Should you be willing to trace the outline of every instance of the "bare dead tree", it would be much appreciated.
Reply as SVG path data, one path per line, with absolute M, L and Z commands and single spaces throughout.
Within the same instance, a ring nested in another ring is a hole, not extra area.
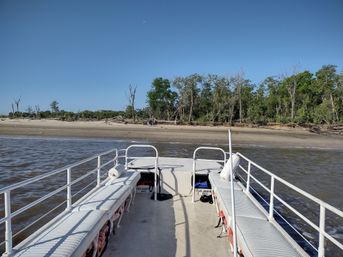
M 294 121 L 295 111 L 296 94 L 296 90 L 298 86 L 298 79 L 297 74 L 298 74 L 296 65 L 293 68 L 293 74 L 292 76 L 287 78 L 287 75 L 285 74 L 282 75 L 283 80 L 286 82 L 286 87 L 290 98 L 291 104 L 291 119 L 292 123 Z
M 39 105 L 35 105 L 35 113 L 36 117 L 40 117 L 40 106 Z
M 238 95 L 234 93 L 231 93 L 231 94 L 228 99 L 228 108 L 229 106 L 228 111 L 229 111 L 228 116 L 228 121 L 231 126 L 232 124 L 232 122 L 234 114 L 234 107 L 236 104 L 238 99 Z
M 16 112 L 19 112 L 19 108 L 21 100 L 21 97 L 17 98 L 19 99 L 14 99 L 14 100 L 16 107 Z
M 130 83 L 129 88 L 129 97 L 128 95 L 129 101 L 129 105 L 131 108 L 132 115 L 133 121 L 134 123 L 135 121 L 135 102 L 136 92 L 137 86 L 132 86 Z
M 244 73 L 245 72 L 241 71 L 235 75 L 232 80 L 235 85 L 236 95 L 237 93 L 237 98 L 239 106 L 239 122 L 242 123 L 243 116 L 242 109 L 242 87 L 244 83 Z
M 293 123 L 294 117 L 295 105 L 296 91 L 297 85 L 297 81 L 295 77 L 287 84 L 287 89 L 290 96 L 291 102 L 291 120 Z
M 331 112 L 332 118 L 334 122 L 338 120 L 338 113 L 336 111 L 334 99 L 333 94 L 333 93 L 330 89 L 329 95 L 328 93 L 330 100 L 331 108 Z M 325 75 L 325 79 L 324 88 L 327 88 L 329 83 L 328 81 L 329 79 L 326 73 Z
M 12 111 L 12 116 L 14 116 L 15 110 L 13 102 L 11 105 Z
M 27 113 L 31 114 L 29 115 L 34 114 L 34 110 L 33 110 L 32 106 L 29 105 L 27 108 Z

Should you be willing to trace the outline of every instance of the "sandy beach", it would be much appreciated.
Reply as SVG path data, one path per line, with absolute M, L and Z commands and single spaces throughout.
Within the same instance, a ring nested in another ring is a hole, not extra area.
M 218 126 L 219 127 L 200 126 L 161 125 L 151 126 L 137 124 L 128 124 L 99 121 L 83 121 L 69 122 L 54 120 L 0 119 L 0 135 L 13 136 L 38 136 L 61 137 L 79 137 L 100 138 L 123 139 L 146 141 L 180 142 L 202 144 L 226 144 L 228 141 L 227 131 L 228 127 Z M 232 127 L 233 137 L 233 144 L 240 145 L 253 145 L 282 148 L 282 147 L 313 148 L 343 149 L 343 137 L 331 135 L 320 135 L 309 132 L 305 129 L 301 128 L 248 128 Z

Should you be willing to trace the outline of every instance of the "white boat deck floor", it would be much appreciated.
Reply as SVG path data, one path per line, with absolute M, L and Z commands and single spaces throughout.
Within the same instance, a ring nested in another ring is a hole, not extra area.
M 116 234 L 112 236 L 103 257 L 117 256 L 136 257 L 164 257 L 185 256 L 204 257 L 208 256 L 215 257 L 231 256 L 227 237 L 217 238 L 222 228 L 214 228 L 218 220 L 216 216 L 215 206 L 208 203 L 203 203 L 199 201 L 193 204 L 190 197 L 183 197 L 176 195 L 171 199 L 163 201 L 154 201 L 150 199 L 151 194 L 137 194 L 134 204 L 130 207 L 130 212 L 124 215 L 120 228 L 116 229 Z

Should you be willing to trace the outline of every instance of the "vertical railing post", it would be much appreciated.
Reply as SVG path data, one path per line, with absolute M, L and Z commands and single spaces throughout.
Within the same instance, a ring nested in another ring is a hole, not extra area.
M 193 157 L 193 161 L 192 180 L 193 178 L 192 183 L 192 203 L 196 202 L 195 201 L 195 179 L 196 165 L 196 161 L 195 157 Z
M 246 189 L 246 193 L 249 193 L 250 191 L 250 181 L 251 167 L 251 163 L 249 160 L 248 165 L 248 169 L 247 180 Z
M 236 223 L 236 215 L 235 204 L 234 187 L 234 183 L 233 162 L 232 145 L 231 134 L 231 130 L 229 129 L 228 128 L 229 145 L 229 149 L 230 157 L 229 162 L 230 160 L 230 170 L 231 168 L 230 175 L 230 180 L 231 190 L 230 188 L 231 201 L 232 223 L 232 234 L 233 252 L 233 256 L 236 257 L 238 256 L 237 242 Z
M 71 186 L 71 168 L 68 168 L 67 171 L 67 210 L 70 210 L 71 208 L 72 203 Z
M 274 203 L 274 176 L 271 176 L 271 182 L 270 195 L 269 212 L 269 219 L 270 221 L 274 219 L 273 217 Z
M 128 167 L 128 147 L 125 151 L 125 168 L 127 171 Z
M 114 165 L 115 166 L 119 165 L 118 164 L 118 149 L 116 149 L 115 152 Z
M 100 154 L 97 158 L 97 187 L 100 187 L 101 179 L 101 167 L 100 169 L 101 163 L 101 157 Z
M 156 202 L 157 198 L 157 180 L 158 164 L 158 158 L 156 155 L 155 162 L 155 169 L 154 184 L 154 199 Z M 161 183 L 161 179 L 159 175 L 159 183 Z
M 10 255 L 12 252 L 12 234 L 11 215 L 11 206 L 10 191 L 6 191 L 5 193 L 4 191 L 5 210 L 5 219 L 6 217 L 5 226 L 5 250 L 7 255 Z
M 325 230 L 325 208 L 321 203 L 320 208 L 320 215 L 319 232 L 319 242 L 318 253 L 318 257 L 324 257 L 325 255 L 325 250 L 324 246 L 325 240 L 324 234 Z

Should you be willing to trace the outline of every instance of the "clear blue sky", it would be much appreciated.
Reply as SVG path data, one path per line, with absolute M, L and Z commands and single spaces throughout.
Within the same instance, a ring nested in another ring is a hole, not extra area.
M 127 104 L 127 93 L 129 84 L 137 85 L 137 107 L 145 107 L 146 95 L 153 79 L 160 76 L 172 79 L 178 75 L 188 75 L 192 73 L 230 75 L 243 70 L 247 78 L 258 84 L 265 76 L 291 73 L 294 65 L 298 65 L 300 70 L 308 69 L 313 73 L 325 64 L 336 64 L 340 72 L 343 68 L 343 0 L 338 0 L 248 1 L 241 0 L 233 1 L 162 1 L 92 1 L 0 0 L 0 113 L 8 114 L 13 99 L 22 96 L 22 109 L 39 104 L 42 110 L 47 109 L 52 100 L 58 100 L 62 109 L 74 111 L 88 109 L 92 110 L 105 109 L 124 109 Z

